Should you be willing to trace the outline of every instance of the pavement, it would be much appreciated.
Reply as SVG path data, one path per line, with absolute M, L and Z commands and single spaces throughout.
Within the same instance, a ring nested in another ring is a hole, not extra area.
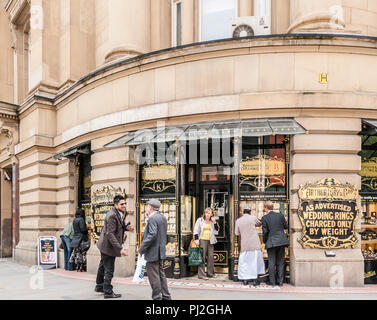
M 168 284 L 173 300 L 209 300 L 213 301 L 220 300 L 328 300 L 377 300 L 377 285 L 367 285 L 359 288 L 297 287 L 287 284 L 280 287 L 274 287 L 263 284 L 259 287 L 245 286 L 240 282 L 235 282 L 228 280 L 226 275 L 217 275 L 216 279 L 200 280 L 196 277 L 177 279 L 168 279 Z M 35 265 L 31 267 L 13 263 L 11 259 L 0 259 L 0 300 L 105 300 L 102 294 L 94 292 L 95 282 L 95 275 L 60 269 L 40 270 Z M 113 278 L 114 292 L 122 294 L 121 300 L 151 300 L 151 289 L 146 278 L 140 283 L 132 283 L 132 277 Z

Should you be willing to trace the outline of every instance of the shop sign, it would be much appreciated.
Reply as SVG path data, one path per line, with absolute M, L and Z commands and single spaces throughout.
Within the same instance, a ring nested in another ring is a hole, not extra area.
M 57 238 L 53 236 L 41 236 L 38 240 L 38 265 L 55 265 L 57 268 Z
M 142 180 L 146 181 L 167 180 L 175 180 L 176 178 L 176 168 L 174 165 L 164 164 L 151 164 L 153 165 L 143 167 L 142 170 Z
M 374 157 L 367 160 L 363 160 L 361 166 L 361 172 L 360 174 L 362 178 L 361 181 L 362 186 L 364 186 L 372 190 L 377 190 L 377 158 Z
M 96 243 L 98 241 L 103 227 L 105 218 L 108 211 L 113 208 L 113 202 L 115 195 L 121 195 L 125 196 L 125 190 L 119 187 L 115 188 L 110 185 L 107 185 L 103 187 L 92 193 L 92 200 L 93 212 L 92 210 L 93 218 L 93 228 L 92 237 Z
M 361 166 L 361 176 L 363 177 L 367 177 L 371 178 L 373 177 L 377 177 L 377 158 L 372 158 L 367 160 L 363 160 Z
M 342 184 L 335 179 L 330 178 L 326 178 L 313 185 L 300 186 L 299 193 L 299 208 L 298 212 L 299 218 L 303 227 L 302 238 L 298 240 L 304 248 L 321 248 L 325 249 L 348 248 L 354 248 L 357 241 L 357 236 L 355 230 L 355 226 L 358 216 L 358 209 L 356 201 L 358 196 L 358 191 L 356 187 L 349 184 Z
M 175 186 L 176 174 L 176 166 L 167 164 L 151 164 L 153 165 L 146 166 L 142 168 L 142 183 L 141 190 L 144 191 L 148 189 L 156 193 L 161 193 Z
M 240 168 L 240 174 L 243 176 L 257 176 L 261 175 L 268 176 L 285 176 L 285 163 L 284 159 L 280 159 L 276 157 L 272 158 L 267 155 L 260 155 L 262 156 L 257 156 L 251 159 L 246 159 L 241 161 Z

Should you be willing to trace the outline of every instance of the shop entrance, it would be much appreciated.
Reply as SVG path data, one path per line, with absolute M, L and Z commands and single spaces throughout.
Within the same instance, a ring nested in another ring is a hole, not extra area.
M 219 230 L 215 233 L 216 235 L 217 242 L 214 247 L 214 252 L 215 272 L 220 273 L 228 273 L 228 261 L 230 246 L 230 207 L 229 203 L 230 195 L 230 182 L 225 182 L 221 184 L 215 183 L 207 183 L 201 184 L 200 188 L 199 215 L 204 212 L 204 209 L 210 207 L 214 210 L 215 216 L 219 226 Z

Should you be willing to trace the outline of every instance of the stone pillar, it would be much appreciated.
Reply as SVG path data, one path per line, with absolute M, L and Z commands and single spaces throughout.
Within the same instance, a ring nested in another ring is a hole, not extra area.
M 345 30 L 345 25 L 343 17 L 342 0 L 318 0 L 314 1 L 302 0 L 290 0 L 291 16 L 291 23 L 287 33 L 318 32 L 341 32 Z
M 361 149 L 361 137 L 357 134 L 361 129 L 361 119 L 343 118 L 303 118 L 296 118 L 296 120 L 311 133 L 307 134 L 292 136 L 291 145 L 290 184 L 290 274 L 291 285 L 299 286 L 317 286 L 328 287 L 332 285 L 335 276 L 343 281 L 343 287 L 359 287 L 364 285 L 364 261 L 361 251 L 361 245 L 360 236 L 355 248 L 339 249 L 334 249 L 336 256 L 330 258 L 325 256 L 325 249 L 305 248 L 297 241 L 301 238 L 302 226 L 298 216 L 298 210 L 299 204 L 298 191 L 301 185 L 316 183 L 323 178 L 334 178 L 343 183 L 349 183 L 360 189 L 361 185 L 361 178 L 359 174 L 361 167 L 361 159 L 358 153 Z M 356 232 L 360 232 L 360 218 L 356 223 Z
M 151 21 L 150 17 L 151 7 L 151 0 L 100 0 L 95 2 L 96 37 L 97 65 L 100 65 L 122 57 L 133 57 L 150 51 L 151 46 L 150 25 Z
M 170 0 L 160 0 L 158 1 L 151 1 L 151 51 L 154 51 L 166 48 L 171 47 L 171 13 L 172 13 Z
M 0 201 L 0 258 L 8 257 L 12 257 L 12 180 L 11 182 L 12 176 L 11 169 L 7 168 L 3 168 L 0 173 L 0 190 L 1 194 Z
M 255 0 L 240 0 L 238 1 L 239 9 L 239 15 L 240 17 L 247 16 L 252 16 L 253 14 L 253 1 Z
M 28 92 L 43 87 L 43 91 L 55 93 L 59 86 L 60 79 L 59 60 L 60 55 L 58 54 L 60 46 L 59 42 L 60 30 L 59 26 L 60 16 L 60 5 L 57 5 L 53 2 L 46 0 L 31 0 L 30 3 L 30 51 L 29 79 Z
M 195 16 L 194 14 L 195 10 L 194 6 L 195 4 L 194 0 L 183 0 L 182 3 L 182 45 L 187 44 L 189 44 L 195 42 L 195 31 L 194 24 Z
M 13 61 L 12 42 L 12 38 L 11 29 L 9 24 L 9 20 L 5 11 L 0 9 L 0 28 L 2 36 L 0 38 L 0 66 L 8 66 L 1 71 L 0 77 L 0 101 L 5 101 L 10 103 L 14 103 L 13 84 Z
M 91 141 L 91 149 L 93 153 L 91 157 L 91 164 L 92 168 L 91 177 L 92 185 L 91 189 L 92 193 L 106 185 L 110 185 L 116 188 L 120 187 L 125 190 L 127 197 L 126 201 L 127 205 L 127 215 L 125 219 L 126 223 L 130 222 L 135 231 L 126 231 L 127 237 L 123 247 L 127 249 L 128 256 L 117 258 L 115 264 L 115 277 L 125 277 L 133 275 L 135 270 L 136 248 L 136 214 L 135 197 L 136 193 L 135 178 L 136 168 L 134 160 L 134 152 L 132 148 L 122 146 L 111 149 L 102 148 L 105 144 L 116 139 L 118 136 L 111 135 L 104 138 L 95 139 Z M 87 254 L 87 270 L 89 273 L 96 274 L 100 260 L 100 252 L 93 242 Z
M 61 7 L 60 20 L 61 33 L 60 38 L 60 57 L 59 61 L 60 65 L 60 83 L 64 86 L 68 86 L 81 77 L 94 69 L 95 65 L 94 42 L 95 38 L 94 21 L 94 1 L 88 0 L 60 0 Z

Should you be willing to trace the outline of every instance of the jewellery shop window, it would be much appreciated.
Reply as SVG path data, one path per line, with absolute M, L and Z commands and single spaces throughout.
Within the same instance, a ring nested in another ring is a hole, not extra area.
M 92 184 L 91 179 L 91 157 L 90 153 L 88 154 L 80 154 L 78 159 L 79 161 L 79 177 L 78 186 L 79 184 L 78 193 L 78 206 L 85 211 L 85 218 L 88 229 L 92 229 L 91 224 L 92 219 L 91 197 L 91 188 Z
M 377 221 L 376 217 L 377 213 L 377 135 L 362 135 L 362 150 L 359 154 L 362 162 L 361 169 L 361 188 L 360 192 L 361 200 L 361 209 L 362 213 L 361 220 L 361 248 L 365 261 L 365 276 L 364 280 L 366 284 L 371 283 L 377 283 Z
M 164 148 L 156 144 L 142 146 L 145 148 L 141 155 L 146 159 L 144 164 L 140 166 L 140 187 L 139 191 L 140 197 L 140 211 L 139 218 L 140 234 L 139 245 L 141 242 L 145 227 L 148 219 L 145 214 L 147 207 L 147 202 L 151 199 L 157 199 L 161 202 L 160 213 L 166 217 L 168 226 L 167 233 L 166 256 L 171 257 L 176 256 L 176 237 L 178 230 L 178 211 L 176 197 L 176 170 L 175 159 L 171 144 L 167 144 L 164 146 L 167 151 L 164 155 L 165 161 L 158 161 L 158 156 Z
M 287 177 L 286 146 L 285 137 L 280 135 L 271 135 L 273 136 L 255 137 L 242 137 L 242 158 L 240 166 L 239 186 L 240 192 L 240 213 L 246 208 L 251 209 L 251 214 L 254 214 L 258 219 L 262 219 L 264 204 L 267 200 L 274 202 L 274 211 L 283 213 L 288 222 L 288 205 L 286 195 L 287 185 L 286 175 Z M 267 260 L 267 252 L 263 242 L 262 227 L 257 228 L 261 242 L 263 255 Z M 285 254 L 288 258 L 288 247 Z

